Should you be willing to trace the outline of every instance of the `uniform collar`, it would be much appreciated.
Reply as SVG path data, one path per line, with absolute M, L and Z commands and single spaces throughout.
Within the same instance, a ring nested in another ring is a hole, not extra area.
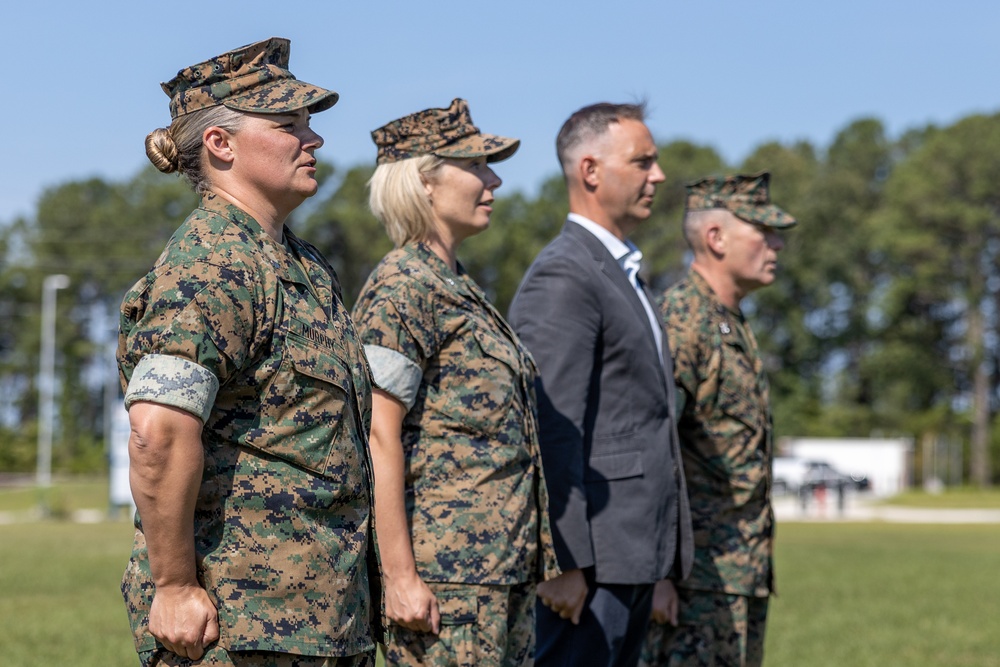
M 457 273 L 450 268 L 447 263 L 438 256 L 425 242 L 409 242 L 405 247 L 411 255 L 425 263 L 435 274 L 456 292 L 468 296 L 477 296 L 478 286 L 474 287 L 475 283 L 468 278 L 468 274 L 461 262 L 456 260 Z
M 739 310 L 733 310 L 724 305 L 706 280 L 698 271 L 692 268 L 688 273 L 688 279 L 697 291 L 707 299 L 711 301 L 715 308 L 718 312 L 736 317 L 739 321 L 743 321 L 743 313 Z
M 324 286 L 330 282 L 325 270 L 312 270 L 319 262 L 297 237 L 291 233 L 287 226 L 283 226 L 284 243 L 275 241 L 251 215 L 213 192 L 202 196 L 200 207 L 205 210 L 220 215 L 247 233 L 249 239 L 259 247 L 279 278 L 293 282 L 307 284 L 311 282 L 317 286 Z M 300 256 L 297 261 L 295 255 Z

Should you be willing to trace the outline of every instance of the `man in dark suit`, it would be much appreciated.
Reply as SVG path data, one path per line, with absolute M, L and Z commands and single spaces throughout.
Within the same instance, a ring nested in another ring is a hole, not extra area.
M 510 321 L 541 369 L 538 393 L 542 458 L 548 485 L 557 554 L 563 575 L 538 585 L 537 664 L 635 666 L 651 612 L 676 621 L 676 594 L 668 587 L 659 587 L 654 601 L 654 582 L 686 577 L 693 559 L 690 516 L 676 432 L 674 382 L 669 350 L 650 295 L 636 275 L 642 254 L 626 239 L 650 214 L 655 188 L 665 178 L 657 162 L 657 148 L 644 121 L 644 106 L 601 103 L 578 110 L 565 122 L 557 138 L 557 150 L 568 188 L 570 215 L 561 233 L 538 256 L 526 274 L 511 307 Z

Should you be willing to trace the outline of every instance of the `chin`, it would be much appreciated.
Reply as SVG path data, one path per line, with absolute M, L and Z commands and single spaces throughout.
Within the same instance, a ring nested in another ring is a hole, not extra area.
M 318 184 L 314 180 L 311 186 L 307 186 L 297 189 L 297 193 L 304 198 L 310 197 L 314 195 L 318 192 Z

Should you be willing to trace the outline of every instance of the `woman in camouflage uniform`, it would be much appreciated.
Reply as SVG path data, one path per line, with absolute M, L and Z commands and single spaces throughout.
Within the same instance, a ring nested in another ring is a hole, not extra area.
M 386 585 L 386 612 L 392 624 L 387 645 L 387 664 L 500 666 L 529 664 L 533 661 L 535 585 L 546 571 L 551 577 L 555 567 L 537 437 L 533 390 L 536 367 L 514 333 L 455 257 L 461 242 L 488 227 L 494 191 L 502 182 L 487 164 L 505 159 L 518 149 L 519 140 L 481 134 L 471 121 L 465 100 L 456 99 L 448 109 L 430 109 L 399 119 L 373 132 L 379 163 L 370 185 L 370 205 L 396 246 L 372 273 L 353 311 L 377 385 L 373 400 L 372 456 L 375 465 L 378 532 Z
M 380 639 L 378 583 L 371 510 L 373 483 L 366 439 L 370 421 L 370 374 L 331 267 L 315 248 L 297 238 L 284 226 L 285 217 L 317 189 L 315 152 L 324 142 L 309 126 L 309 116 L 333 106 L 338 94 L 297 80 L 288 70 L 289 41 L 275 38 L 237 49 L 184 70 L 162 87 L 171 99 L 171 126 L 148 135 L 147 156 L 162 171 L 183 173 L 202 197 L 201 203 L 173 235 L 154 267 L 127 294 L 122 306 L 118 358 L 132 430 L 130 479 L 137 509 L 134 549 L 122 585 L 141 665 L 311 666 L 373 665 L 375 641 Z

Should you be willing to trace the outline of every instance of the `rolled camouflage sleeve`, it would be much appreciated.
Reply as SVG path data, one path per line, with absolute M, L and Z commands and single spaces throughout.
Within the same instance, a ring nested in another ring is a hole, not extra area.
M 426 303 L 403 285 L 381 283 L 375 287 L 380 295 L 366 302 L 365 297 L 373 294 L 363 295 L 355 307 L 353 316 L 362 339 L 376 385 L 402 402 L 409 410 L 414 404 L 423 379 L 423 368 L 428 352 L 433 346 L 434 331 L 432 317 Z
M 423 375 L 423 371 L 419 366 L 402 354 L 391 349 L 376 345 L 365 345 L 365 349 L 376 385 L 402 402 L 408 410 L 413 407 Z
M 143 357 L 134 370 L 125 395 L 125 405 L 128 410 L 135 401 L 146 401 L 179 408 L 191 413 L 200 418 L 203 423 L 207 420 L 213 406 L 219 386 L 219 381 L 211 371 L 187 359 L 161 354 L 151 354 Z
M 216 387 L 227 382 L 230 376 L 250 358 L 270 332 L 255 326 L 257 302 L 251 290 L 255 278 L 252 274 L 201 262 L 177 267 L 167 267 L 148 280 L 146 290 L 141 283 L 127 295 L 123 304 L 118 356 L 128 386 L 132 387 L 132 377 L 149 357 L 164 357 L 175 360 L 168 370 L 175 378 L 185 374 L 200 378 L 201 374 L 178 366 L 182 360 L 214 378 Z M 157 372 L 161 371 L 162 360 L 145 362 L 155 365 Z

